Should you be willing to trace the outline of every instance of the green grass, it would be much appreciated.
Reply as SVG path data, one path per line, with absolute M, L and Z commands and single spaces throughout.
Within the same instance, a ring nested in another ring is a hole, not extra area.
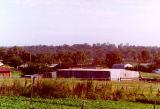
M 141 72 L 140 75 L 145 78 L 153 78 L 160 79 L 160 74 L 152 73 Z
M 153 105 L 149 104 L 137 103 L 133 102 L 121 101 L 115 101 L 107 100 L 109 101 L 99 100 L 90 100 L 72 99 L 67 99 L 69 98 L 63 99 L 46 99 L 34 98 L 33 101 L 33 107 L 36 109 L 80 109 L 82 104 L 84 104 L 84 109 L 152 109 L 153 107 Z M 29 109 L 29 98 L 23 97 L 17 97 L 1 96 L 0 99 L 0 109 Z M 157 109 L 160 108 L 160 105 L 156 105 L 156 107 Z
M 19 71 L 12 71 L 12 77 L 20 77 L 22 73 Z

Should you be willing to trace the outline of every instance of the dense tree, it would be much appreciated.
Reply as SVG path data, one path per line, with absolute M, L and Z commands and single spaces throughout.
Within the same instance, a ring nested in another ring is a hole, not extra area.
M 44 64 L 58 63 L 62 65 L 70 67 L 78 65 L 92 64 L 97 65 L 104 65 L 104 63 L 108 63 L 107 64 L 110 68 L 112 64 L 121 62 L 122 61 L 136 63 L 143 63 L 154 62 L 158 64 L 159 59 L 160 55 L 157 54 L 160 53 L 160 47 L 151 47 L 137 46 L 126 44 L 127 45 L 121 44 L 117 46 L 115 44 L 105 43 L 101 44 L 99 43 L 91 45 L 85 43 L 85 44 L 64 45 L 60 46 L 48 46 L 44 45 L 34 46 L 28 46 L 20 47 L 16 46 L 12 47 L 6 47 L 0 48 L 0 59 L 3 59 L 4 64 L 10 64 L 12 60 L 11 59 L 11 58 L 16 57 L 18 57 L 22 59 L 23 63 L 39 63 L 41 64 L 46 63 Z M 116 52 L 114 53 L 109 54 L 111 53 L 110 52 Z M 113 61 L 110 60 L 114 59 L 113 60 Z
M 154 56 L 154 62 L 157 67 L 160 67 L 160 52 L 155 55 Z
M 96 54 L 94 56 L 93 64 L 96 65 L 101 65 L 105 64 L 105 52 L 104 54 L 103 50 L 99 49 L 97 51 L 96 49 Z
M 5 55 L 5 49 L 4 48 L 0 48 L 0 60 L 2 60 Z
M 9 61 L 10 63 L 9 64 L 14 67 L 16 68 L 23 63 L 23 59 L 22 61 L 21 57 L 17 56 L 12 56 L 14 57 L 11 57 Z
M 52 55 L 48 53 L 43 53 L 45 54 L 37 54 L 35 60 L 37 63 L 46 63 L 51 64 L 52 62 L 52 58 L 51 60 Z
M 72 67 L 74 65 L 73 54 L 74 53 L 68 52 L 64 52 L 62 56 L 62 54 L 58 54 L 61 55 L 58 57 L 60 57 L 58 61 L 56 62 L 60 64 L 61 64 L 61 67 L 63 64 L 63 67 L 68 68 L 68 67 Z
M 121 56 L 120 52 L 114 51 L 110 51 L 112 52 L 108 52 L 106 55 L 106 62 L 107 66 L 111 68 L 113 64 L 117 63 L 121 63 L 122 61 L 122 54 Z
M 27 67 L 21 68 L 21 70 L 23 73 L 24 74 L 30 75 L 31 74 L 42 74 L 47 73 L 53 70 L 49 67 L 48 66 L 47 64 L 37 63 L 31 63 L 27 65 L 29 66 Z
M 73 57 L 74 59 L 74 63 L 77 64 L 84 64 L 86 59 L 87 59 L 87 55 L 86 55 L 85 51 L 79 50 L 80 51 L 76 51 L 73 55 L 75 57 Z
M 142 50 L 144 51 L 141 51 L 141 59 L 143 63 L 144 61 L 144 63 L 149 61 L 150 57 L 150 53 L 146 50 Z

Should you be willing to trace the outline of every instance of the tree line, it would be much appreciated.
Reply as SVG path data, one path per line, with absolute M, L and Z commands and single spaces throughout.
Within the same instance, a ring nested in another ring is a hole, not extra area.
M 38 45 L 36 46 L 22 46 L 4 47 L 0 47 L 0 58 L 4 63 L 14 67 L 16 68 L 18 66 L 25 63 L 30 63 L 30 65 L 34 65 L 39 64 L 44 66 L 45 65 L 56 63 L 60 65 L 60 67 L 66 68 L 70 67 L 81 66 L 99 66 L 112 67 L 113 64 L 118 63 L 128 63 L 126 62 L 139 64 L 140 63 L 155 63 L 156 67 L 160 67 L 160 47 L 154 47 L 138 46 L 126 44 L 121 44 L 117 45 L 108 43 L 104 43 L 100 44 L 101 43 L 90 45 L 86 43 L 84 44 L 65 45 L 57 46 Z

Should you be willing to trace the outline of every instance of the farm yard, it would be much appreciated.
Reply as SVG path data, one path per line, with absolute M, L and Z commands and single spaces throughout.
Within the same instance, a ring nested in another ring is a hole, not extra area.
M 119 82 L 113 81 L 106 81 L 88 80 L 72 79 L 74 78 L 66 79 L 63 78 L 59 79 L 52 79 L 36 78 L 33 85 L 33 105 L 35 109 L 79 109 L 83 106 L 86 109 L 93 109 L 104 108 L 111 109 L 109 108 L 116 109 L 124 109 L 124 107 L 128 109 L 148 109 L 153 108 L 155 103 L 157 108 L 160 108 L 160 85 L 158 82 L 132 81 L 123 81 Z M 0 108 L 5 109 L 28 109 L 29 105 L 32 86 L 32 79 L 22 78 L 15 78 L 13 79 L 0 79 L 0 100 L 1 104 Z M 141 73 L 143 77 L 149 76 L 145 73 Z M 154 77 L 156 75 L 149 75 Z
M 0 109 L 160 109 L 160 36 L 160 21 L 159 23 L 160 15 L 160 0 L 0 0 Z
M 160 108 L 160 75 L 152 71 L 156 70 L 159 66 L 157 62 L 152 62 L 156 64 L 149 63 L 145 63 L 153 59 L 148 57 L 144 58 L 144 54 L 151 53 L 152 56 L 159 56 L 151 52 L 147 52 L 146 50 L 137 50 L 137 48 L 124 47 L 124 50 L 119 50 L 119 47 L 117 47 L 109 45 L 105 45 L 97 45 L 91 46 L 81 47 L 81 45 L 71 46 L 68 48 L 74 48 L 70 51 L 69 49 L 65 50 L 67 46 L 61 46 L 62 50 L 59 51 L 59 47 L 55 47 L 51 48 L 51 51 L 56 51 L 52 49 L 57 48 L 56 52 L 48 53 L 48 49 L 46 52 L 38 52 L 37 47 L 34 49 L 27 51 L 23 47 L 20 49 L 17 47 L 1 49 L 4 53 L 0 61 L 5 64 L 1 67 L 7 68 L 6 70 L 2 69 L 0 83 L 0 108 L 5 109 L 28 109 L 30 106 L 30 96 L 33 96 L 32 104 L 35 109 L 103 109 L 153 109 Z M 125 66 L 128 62 L 127 61 L 121 64 L 118 63 L 125 59 L 121 57 L 127 57 L 126 60 L 130 60 L 133 64 L 132 68 L 125 68 L 132 71 L 128 71 L 123 68 L 120 70 L 121 65 Z M 133 49 L 138 53 L 135 54 L 141 54 L 137 57 L 138 62 L 135 62 L 135 58 L 131 57 L 132 52 L 128 54 L 128 48 Z M 118 69 L 114 69 L 114 64 L 117 64 Z M 116 47 L 117 52 L 113 51 Z M 153 73 L 143 73 L 145 72 L 151 72 Z M 82 50 L 78 49 L 82 47 Z M 143 71 L 139 74 L 139 71 Z M 35 77 L 35 80 L 31 79 Z M 153 50 L 150 48 L 152 52 Z M 131 80 L 133 81 L 126 81 Z

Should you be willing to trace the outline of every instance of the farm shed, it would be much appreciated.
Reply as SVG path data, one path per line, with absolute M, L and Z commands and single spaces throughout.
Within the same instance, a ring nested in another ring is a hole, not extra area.
M 10 69 L 4 67 L 0 67 L 0 78 L 7 78 L 11 77 L 11 73 Z
M 130 79 L 129 80 L 135 79 L 139 79 L 139 72 L 126 70 L 122 69 L 59 69 L 57 72 L 57 77 L 60 78 L 74 78 L 89 79 L 98 79 L 113 80 L 117 80 L 128 79 L 126 80 Z

